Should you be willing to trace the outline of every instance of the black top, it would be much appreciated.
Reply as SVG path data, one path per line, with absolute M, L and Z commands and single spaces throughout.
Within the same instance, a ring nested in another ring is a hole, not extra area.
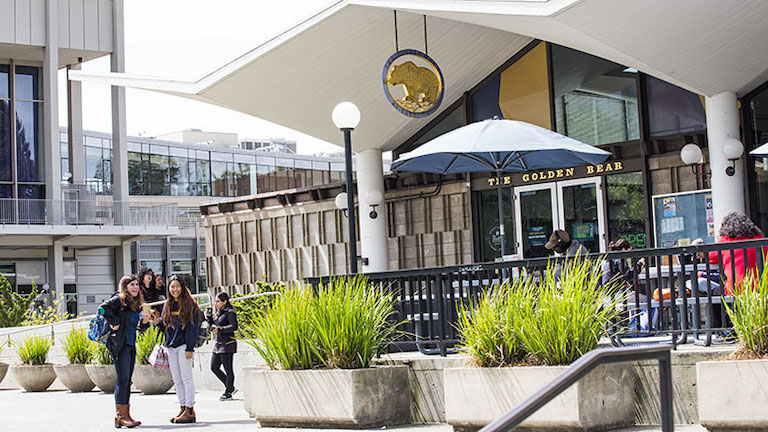
M 220 310 L 218 310 L 215 316 L 208 321 L 213 325 L 216 325 L 218 330 L 215 334 L 215 338 L 216 342 L 212 353 L 233 353 L 237 352 L 237 342 L 235 338 L 235 333 L 238 327 L 237 314 L 235 310 L 230 306 L 226 306 Z
M 136 332 L 137 329 L 142 328 L 141 321 L 135 328 L 130 328 L 131 311 L 128 307 L 124 306 L 118 294 L 115 294 L 113 297 L 103 302 L 99 309 L 99 313 L 104 316 L 110 326 L 114 326 L 119 325 L 119 329 L 111 331 L 106 346 L 113 357 L 117 357 L 119 353 L 126 341 L 126 331 Z

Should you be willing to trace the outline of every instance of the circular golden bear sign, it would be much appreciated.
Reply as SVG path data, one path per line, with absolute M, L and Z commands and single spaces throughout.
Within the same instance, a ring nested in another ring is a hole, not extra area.
M 444 93 L 444 86 L 443 75 L 435 61 L 425 54 L 419 51 L 411 49 L 406 49 L 393 54 L 386 62 L 384 66 L 382 76 L 384 92 L 390 103 L 401 113 L 409 117 L 417 118 L 426 117 L 438 109 L 442 101 Z

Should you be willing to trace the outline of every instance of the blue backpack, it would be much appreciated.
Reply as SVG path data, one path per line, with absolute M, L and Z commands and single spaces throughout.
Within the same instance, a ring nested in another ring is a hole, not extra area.
M 109 325 L 106 319 L 101 314 L 97 314 L 90 320 L 87 335 L 88 339 L 94 342 L 98 342 L 103 344 L 107 343 L 111 330 Z

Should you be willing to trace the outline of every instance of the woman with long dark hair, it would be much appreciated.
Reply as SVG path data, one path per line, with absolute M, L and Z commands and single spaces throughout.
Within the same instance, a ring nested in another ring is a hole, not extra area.
M 141 422 L 133 420 L 130 413 L 130 390 L 136 355 L 136 333 L 140 321 L 145 325 L 149 320 L 150 316 L 142 316 L 140 311 L 143 299 L 136 276 L 126 275 L 121 278 L 118 285 L 118 291 L 115 295 L 100 306 L 99 313 L 106 319 L 112 330 L 106 345 L 112 357 L 116 372 L 117 378 L 114 394 L 116 409 L 114 425 L 117 429 L 123 426 L 131 428 L 140 425 Z
M 145 301 L 148 303 L 152 303 L 161 300 L 161 292 L 156 288 L 154 271 L 150 268 L 143 267 L 137 275 L 140 288 Z
M 220 400 L 231 400 L 233 395 L 236 391 L 234 384 L 233 358 L 237 350 L 237 342 L 234 335 L 238 327 L 237 314 L 229 301 L 230 297 L 226 292 L 219 292 L 215 298 L 215 304 L 216 312 L 214 316 L 209 319 L 211 326 L 211 331 L 215 336 L 215 344 L 212 355 L 210 369 L 225 386 L 225 390 Z M 223 365 L 224 371 L 221 370 Z
M 194 423 L 196 419 L 196 414 L 194 410 L 195 398 L 195 389 L 192 372 L 193 356 L 202 315 L 198 306 L 182 279 L 175 275 L 168 279 L 168 297 L 162 311 L 162 318 L 155 321 L 165 333 L 165 345 L 167 349 L 170 367 L 180 407 L 179 414 L 171 419 L 171 423 Z

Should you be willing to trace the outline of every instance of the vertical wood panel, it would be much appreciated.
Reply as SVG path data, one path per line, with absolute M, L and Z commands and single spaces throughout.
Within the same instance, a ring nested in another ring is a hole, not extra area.
M 99 0 L 98 7 L 98 30 L 99 50 L 105 52 L 111 52 L 113 47 L 112 28 L 112 10 L 113 4 L 112 0 Z
M 84 0 L 69 0 L 69 39 L 70 41 L 69 48 L 74 49 L 84 49 L 84 30 L 83 26 L 84 18 Z
M 45 17 L 46 0 L 30 0 L 31 12 L 31 45 L 45 46 L 46 42 L 45 40 L 46 34 L 46 15 Z
M 15 0 L 0 0 L 0 42 L 5 43 L 15 43 Z
M 98 10 L 99 4 L 98 0 L 85 0 L 84 5 L 83 34 L 84 32 L 84 46 L 86 50 L 91 50 L 96 51 L 99 47 L 99 32 L 98 25 L 99 15 Z
M 20 44 L 31 44 L 31 8 L 29 0 L 16 0 L 15 7 L 15 43 Z

